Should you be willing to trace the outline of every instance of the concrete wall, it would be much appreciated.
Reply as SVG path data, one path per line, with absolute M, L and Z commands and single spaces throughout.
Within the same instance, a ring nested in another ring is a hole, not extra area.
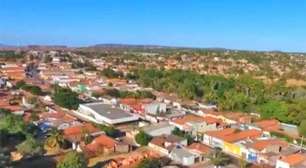
M 276 167 L 277 168 L 290 168 L 290 165 L 287 163 L 280 160 L 277 160 Z

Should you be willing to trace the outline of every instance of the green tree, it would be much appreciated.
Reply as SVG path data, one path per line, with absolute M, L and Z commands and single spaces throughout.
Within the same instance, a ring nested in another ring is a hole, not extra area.
M 18 90 L 19 89 L 26 85 L 25 81 L 21 80 L 17 82 L 15 86 Z
M 300 136 L 306 136 L 306 120 L 302 120 L 299 126 L 299 130 L 298 128 Z
M 136 142 L 142 146 L 145 146 L 146 145 L 151 141 L 152 137 L 144 132 L 145 131 L 140 131 L 136 136 L 135 134 L 135 138 Z
M 25 141 L 20 144 L 16 146 L 18 152 L 25 156 L 30 156 L 39 155 L 43 153 L 43 149 L 41 143 L 40 143 L 33 137 L 29 135 L 28 135 Z
M 20 132 L 23 133 L 25 129 L 25 124 L 22 117 L 9 113 L 4 112 L 2 117 L 0 117 L 0 130 L 5 130 L 9 133 L 11 134 L 20 133 Z
M 68 153 L 64 156 L 63 160 L 62 160 L 57 164 L 57 168 L 85 168 L 87 167 L 87 163 L 86 160 L 82 154 L 76 152 L 76 151 L 72 151 Z
M 190 134 L 180 130 L 179 128 L 175 127 L 173 131 L 172 129 L 172 133 L 171 131 L 172 134 L 180 137 L 185 138 L 187 139 L 187 143 L 189 144 L 193 143 L 193 139 L 194 140 L 192 136 Z
M 303 144 L 304 138 L 306 135 L 306 120 L 302 120 L 300 124 L 298 129 L 299 131 L 300 136 L 302 136 L 301 145 L 302 148 Z
M 229 164 L 230 160 L 230 158 L 219 149 L 215 149 L 209 156 L 209 158 L 212 164 L 215 165 L 216 168 L 218 168 L 222 166 L 227 166 L 225 165 Z
M 102 75 L 107 77 L 110 78 L 114 78 L 123 77 L 123 73 L 121 72 L 117 72 L 110 68 L 106 68 L 102 70 L 101 73 Z
M 58 86 L 55 86 L 54 93 L 53 92 L 53 97 L 54 103 L 62 107 L 70 109 L 77 109 L 81 101 L 78 97 L 78 94 L 74 92 L 67 88 L 62 88 Z
M 118 137 L 118 134 L 119 136 L 121 132 L 119 132 L 121 131 L 111 126 L 102 125 L 100 124 L 96 124 L 97 127 L 106 133 L 106 135 L 114 138 Z
M 11 111 L 7 109 L 0 108 L 0 117 L 11 114 Z
M 34 95 L 43 95 L 43 93 L 42 89 L 38 86 L 31 85 L 27 84 L 24 85 L 20 88 L 31 93 Z
M 36 137 L 38 136 L 40 132 L 40 128 L 36 125 L 32 123 L 28 124 L 26 124 L 24 134 L 29 135 L 33 135 L 31 136 Z
M 185 135 L 185 133 L 178 128 L 176 126 L 172 131 L 171 133 L 174 135 L 182 137 L 186 136 Z
M 288 122 L 288 107 L 285 102 L 272 100 L 264 104 L 260 107 L 260 111 L 261 117 L 265 119 L 272 118 L 274 117 L 275 118 L 279 120 L 284 122 Z
M 9 134 L 7 130 L 0 130 L 0 148 L 4 147 L 7 143 L 8 141 Z

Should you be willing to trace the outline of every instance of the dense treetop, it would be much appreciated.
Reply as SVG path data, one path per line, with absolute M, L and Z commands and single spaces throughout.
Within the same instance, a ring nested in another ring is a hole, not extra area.
M 279 82 L 270 85 L 264 84 L 261 80 L 255 79 L 251 76 L 247 75 L 243 75 L 236 77 L 226 77 L 219 75 L 201 75 L 191 71 L 179 70 L 168 70 L 146 69 L 136 69 L 133 73 L 139 83 L 145 87 L 151 87 L 159 91 L 175 93 L 183 99 L 193 99 L 207 102 L 217 104 L 220 109 L 226 111 L 240 111 L 249 113 L 254 112 L 260 113 L 263 118 L 275 118 L 281 121 L 289 123 L 299 124 L 302 120 L 306 118 L 306 109 L 303 101 L 306 101 L 306 88 L 302 87 L 286 87 L 283 83 Z

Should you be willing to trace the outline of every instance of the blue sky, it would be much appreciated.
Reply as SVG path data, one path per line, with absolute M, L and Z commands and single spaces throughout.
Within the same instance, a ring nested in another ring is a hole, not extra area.
M 0 43 L 17 45 L 32 44 L 62 44 L 74 46 L 81 46 L 99 43 L 157 44 L 162 45 L 204 47 L 219 47 L 239 49 L 298 51 L 306 51 L 306 0 L 0 0 Z

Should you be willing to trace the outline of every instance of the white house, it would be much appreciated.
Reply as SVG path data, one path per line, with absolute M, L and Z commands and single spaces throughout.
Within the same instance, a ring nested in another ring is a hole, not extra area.
M 189 166 L 195 164 L 197 159 L 197 158 L 201 157 L 197 154 L 192 152 L 185 148 L 177 147 L 179 148 L 174 148 L 170 153 L 170 155 L 169 155 L 171 159 L 185 166 Z
M 145 105 L 144 109 L 146 113 L 154 115 L 163 114 L 161 113 L 166 113 L 167 109 L 166 103 L 155 102 Z

